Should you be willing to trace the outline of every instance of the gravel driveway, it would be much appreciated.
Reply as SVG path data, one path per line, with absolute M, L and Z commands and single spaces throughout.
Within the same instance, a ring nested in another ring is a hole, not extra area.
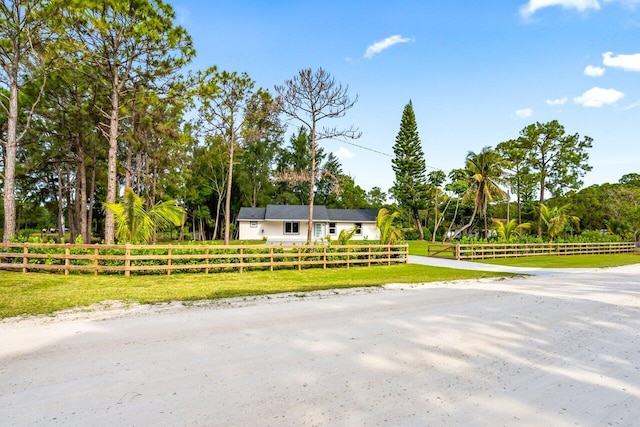
M 0 323 L 0 425 L 125 425 L 290 426 L 463 425 L 467 426 L 528 425 L 566 426 L 640 425 L 640 264 L 610 269 L 551 271 L 529 277 L 420 285 L 390 285 L 382 289 L 366 289 L 224 301 L 185 306 L 178 304 L 114 309 Z

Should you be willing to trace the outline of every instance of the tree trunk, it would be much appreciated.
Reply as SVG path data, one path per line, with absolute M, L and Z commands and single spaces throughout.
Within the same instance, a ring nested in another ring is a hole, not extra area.
M 222 201 L 222 194 L 219 193 L 218 196 L 216 204 L 216 214 L 214 227 L 214 231 L 213 238 L 214 240 L 218 238 L 219 228 L 219 224 L 220 216 Z
M 112 84 L 111 97 L 111 105 L 109 135 L 109 142 L 107 172 L 107 188 L 106 203 L 116 203 L 117 181 L 117 157 L 119 114 L 119 94 L 118 92 L 119 82 L 117 73 L 114 73 Z M 105 243 L 110 244 L 114 243 L 115 231 L 114 214 L 110 210 L 106 210 L 105 214 Z
M 153 161 L 153 173 L 151 179 L 151 191 L 149 197 L 150 202 L 150 206 L 154 206 L 156 203 L 158 192 L 157 185 L 159 173 L 157 161 Z M 151 162 L 151 160 L 147 158 L 147 162 Z
M 131 145 L 126 148 L 125 172 L 124 183 L 124 188 L 133 188 L 132 167 L 133 164 L 132 159 L 133 151 Z M 135 140 L 136 136 L 135 134 L 136 124 L 136 110 L 137 106 L 136 101 L 136 88 L 134 85 L 133 100 L 133 104 L 131 110 L 131 116 L 130 127 L 129 131 L 131 136 L 131 141 Z M 140 192 L 135 193 L 140 195 Z
M 251 207 L 257 207 L 257 199 L 259 190 L 259 186 L 255 185 L 254 186 L 252 192 L 252 196 Z
M 518 225 L 522 224 L 521 205 L 522 201 L 521 196 L 521 184 L 520 179 L 518 176 L 516 186 L 517 184 L 517 209 L 518 221 Z
M 474 210 L 472 214 L 471 218 L 468 224 L 465 225 L 461 228 L 455 232 L 451 239 L 452 240 L 472 225 L 474 220 L 477 213 L 477 206 L 474 206 Z
M 447 238 L 447 236 L 451 231 L 452 228 L 455 223 L 460 203 L 460 198 L 456 198 L 456 205 L 451 223 L 450 223 L 446 233 L 444 237 L 443 238 L 443 244 Z M 451 237 L 452 241 L 455 236 L 455 235 Z
M 136 164 L 138 165 L 135 170 L 135 179 L 132 178 L 134 182 L 132 184 L 136 189 L 136 194 L 142 194 L 143 179 L 142 178 L 142 171 L 143 157 L 141 152 L 136 155 Z
M 541 206 L 544 202 L 544 191 L 545 179 L 544 172 L 541 173 L 540 184 L 539 206 Z M 542 217 L 539 211 L 538 216 L 538 237 L 542 237 Z
M 485 212 L 483 216 L 484 220 L 484 236 L 487 241 L 489 237 L 488 232 L 488 226 L 487 217 L 487 213 Z
M 78 229 L 80 234 L 82 234 L 82 239 L 83 243 L 90 243 L 90 236 L 87 235 L 88 214 L 87 209 L 87 177 L 85 157 L 84 148 L 81 143 L 78 154 L 79 158 L 79 161 L 77 169 L 77 174 L 78 190 L 76 203 L 81 207 L 78 211 Z
M 17 143 L 18 100 L 18 68 L 19 56 L 18 49 L 14 46 L 15 51 L 11 65 L 10 90 L 7 129 L 7 138 L 4 153 L 4 188 L 3 192 L 4 198 L 4 223 L 3 242 L 8 244 L 15 235 L 16 225 L 15 186 L 15 174 Z
M 418 236 L 419 240 L 424 240 L 424 232 L 422 226 L 418 209 L 415 209 L 413 213 L 416 223 L 418 230 Z
M 450 204 L 451 200 L 451 198 L 450 197 L 444 207 L 442 215 L 440 215 L 436 224 L 434 225 L 435 229 L 439 228 L 444 218 Z M 433 241 L 434 243 L 436 242 L 434 241 Z M 444 242 L 444 237 L 443 240 Z
M 96 172 L 96 161 L 97 163 L 95 145 L 94 147 L 93 156 L 92 160 L 93 164 L 91 180 L 91 186 L 89 194 L 89 201 L 88 212 L 87 225 L 85 239 L 87 243 L 92 243 L 92 233 L 93 213 L 93 209 L 95 201 Z
M 432 243 L 435 243 L 436 238 L 436 234 L 439 222 L 438 221 L 438 190 L 436 187 L 435 195 L 434 216 L 434 226 L 432 236 Z
M 62 172 L 60 166 L 56 166 L 57 178 L 57 192 L 56 190 L 58 208 L 57 211 L 57 222 L 58 238 L 58 242 L 62 241 L 63 234 L 64 220 L 64 215 L 63 192 L 63 185 Z
M 133 188 L 132 173 L 131 174 L 132 168 L 132 152 L 131 147 L 127 147 L 126 151 L 125 170 L 124 184 L 124 188 Z
M 74 204 L 71 193 L 71 173 L 69 169 L 67 169 L 66 180 L 66 188 L 67 210 L 67 220 L 68 228 L 70 233 L 70 237 L 69 242 L 74 243 L 76 235 L 75 231 L 74 210 L 73 208 Z
M 309 184 L 310 188 L 309 189 L 308 229 L 307 230 L 307 243 L 312 243 L 313 229 L 314 225 L 313 222 L 314 202 L 315 194 L 315 186 L 316 164 L 316 157 L 315 126 L 312 130 L 310 149 L 311 164 Z
M 232 179 L 233 177 L 234 152 L 235 140 L 235 130 L 232 122 L 231 129 L 231 133 L 229 149 L 229 163 L 227 181 L 227 188 L 225 198 L 225 219 L 224 242 L 225 245 L 229 245 L 230 241 L 230 226 L 231 204 Z

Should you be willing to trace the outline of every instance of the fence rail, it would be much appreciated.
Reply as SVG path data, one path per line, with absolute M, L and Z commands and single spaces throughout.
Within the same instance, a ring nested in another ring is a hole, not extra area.
M 493 244 L 489 243 L 475 244 L 459 244 L 455 245 L 455 259 L 462 260 L 501 258 L 546 255 L 569 255 L 592 254 L 606 254 L 633 253 L 637 251 L 635 242 L 609 242 L 605 243 L 551 243 L 529 244 Z
M 11 243 L 2 245 L 0 256 L 0 269 L 8 269 L 21 271 L 25 273 L 31 271 L 46 271 L 63 272 L 67 276 L 70 272 L 109 273 L 116 273 L 128 276 L 132 273 L 154 273 L 164 272 L 169 275 L 176 271 L 186 271 L 210 273 L 223 271 L 270 270 L 286 268 L 300 269 L 309 267 L 322 268 L 364 265 L 406 263 L 408 258 L 408 245 L 304 245 L 282 246 L 248 245 L 239 246 L 231 245 L 93 245 Z

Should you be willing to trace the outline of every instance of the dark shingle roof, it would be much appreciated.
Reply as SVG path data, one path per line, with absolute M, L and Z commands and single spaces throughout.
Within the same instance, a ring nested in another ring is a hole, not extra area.
M 252 221 L 256 220 L 287 221 L 302 221 L 308 219 L 308 206 L 304 205 L 267 205 L 267 208 L 257 208 L 241 207 L 237 220 Z M 378 211 L 374 209 L 328 209 L 324 206 L 317 204 L 314 208 L 314 221 L 351 222 L 375 222 Z
M 304 220 L 308 218 L 309 207 L 305 205 L 268 205 L 266 209 L 265 220 Z M 314 206 L 313 217 L 314 221 L 328 221 L 329 219 L 326 207 L 322 206 Z
M 330 221 L 358 222 L 375 222 L 377 217 L 378 211 L 374 209 L 327 209 Z
M 265 208 L 260 208 L 242 207 L 238 215 L 237 220 L 265 220 Z

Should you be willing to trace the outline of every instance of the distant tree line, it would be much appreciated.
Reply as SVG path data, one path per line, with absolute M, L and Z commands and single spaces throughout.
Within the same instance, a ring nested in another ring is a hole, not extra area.
M 592 146 L 592 137 L 568 134 L 558 121 L 531 124 L 523 129 L 518 137 L 467 155 L 463 167 L 449 172 L 434 170 L 427 173 L 424 153 L 418 134 L 412 103 L 409 102 L 404 109 L 394 147 L 393 169 L 395 173 L 395 180 L 390 192 L 403 213 L 407 235 L 421 239 L 430 234 L 432 241 L 462 238 L 483 239 L 500 238 L 504 240 L 522 239 L 531 234 L 545 240 L 583 236 L 594 239 L 607 235 L 625 239 L 637 238 L 640 228 L 640 174 L 625 174 L 618 183 L 597 185 L 581 189 L 583 175 L 592 168 L 588 163 L 588 151 Z

